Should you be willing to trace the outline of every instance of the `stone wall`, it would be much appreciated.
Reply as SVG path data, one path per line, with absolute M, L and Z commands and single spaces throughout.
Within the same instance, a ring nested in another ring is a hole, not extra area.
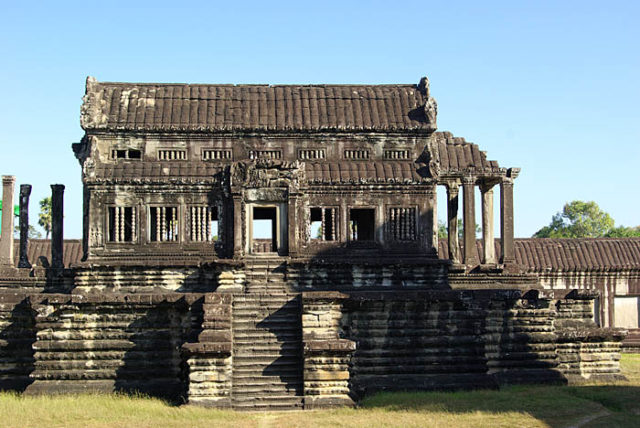
M 32 346 L 34 351 L 34 369 L 30 376 L 33 382 L 26 391 L 32 393 L 136 391 L 152 395 L 176 399 L 184 395 L 185 390 L 184 367 L 180 353 L 180 346 L 201 327 L 201 317 L 197 312 L 197 300 L 202 296 L 181 294 L 96 294 L 90 295 L 46 295 L 32 296 L 32 307 L 36 314 L 35 323 L 36 339 Z
M 35 328 L 35 313 L 31 308 L 28 294 L 21 292 L 0 292 L 0 390 L 12 390 L 23 391 L 32 381 L 30 375 L 34 369 L 34 353 L 31 345 L 36 341 Z
M 382 390 L 452 389 L 490 387 L 505 383 L 540 382 L 561 382 L 563 378 L 557 368 L 555 343 L 556 337 L 553 322 L 555 313 L 548 299 L 525 298 L 517 290 L 445 291 L 402 293 L 353 293 L 345 304 L 346 312 L 342 325 L 345 336 L 357 343 L 350 370 L 352 391 L 360 396 Z
M 423 260 L 421 264 L 397 263 L 377 263 L 373 260 L 347 263 L 336 261 L 325 263 L 303 263 L 294 261 L 287 266 L 287 279 L 294 289 L 302 291 L 342 290 L 365 289 L 448 289 L 447 274 L 447 264 L 441 261 L 435 261 Z

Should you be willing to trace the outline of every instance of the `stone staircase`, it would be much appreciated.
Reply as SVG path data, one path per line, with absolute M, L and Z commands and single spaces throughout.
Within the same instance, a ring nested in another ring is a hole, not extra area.
M 303 367 L 301 333 L 300 297 L 286 288 L 282 261 L 277 259 L 260 258 L 247 262 L 247 280 L 246 293 L 234 294 L 233 311 L 233 362 L 232 405 L 236 410 L 288 410 L 303 408 Z

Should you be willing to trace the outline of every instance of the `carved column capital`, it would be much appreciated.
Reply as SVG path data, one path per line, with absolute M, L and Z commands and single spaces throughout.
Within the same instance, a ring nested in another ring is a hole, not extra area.
M 456 196 L 459 194 L 460 180 L 448 180 L 444 182 L 445 187 L 446 185 L 447 193 L 452 196 Z

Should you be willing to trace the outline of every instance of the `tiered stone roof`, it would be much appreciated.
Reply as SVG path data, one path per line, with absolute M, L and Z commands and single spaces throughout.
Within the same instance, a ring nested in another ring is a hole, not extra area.
M 255 131 L 382 131 L 435 131 L 435 123 L 431 123 L 424 111 L 429 98 L 427 85 L 242 85 L 131 83 L 98 82 L 88 77 L 86 94 L 82 108 L 81 124 L 85 130 L 162 132 L 169 131 L 202 132 Z

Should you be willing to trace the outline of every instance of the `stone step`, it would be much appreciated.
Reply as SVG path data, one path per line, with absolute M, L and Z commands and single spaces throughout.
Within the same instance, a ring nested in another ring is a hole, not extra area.
M 302 354 L 294 355 L 296 354 L 282 355 L 260 356 L 245 354 L 238 355 L 234 353 L 234 359 L 233 363 L 235 368 L 240 369 L 256 369 L 256 370 L 267 367 L 301 367 L 302 361 Z
M 287 330 L 294 329 L 300 329 L 300 321 L 298 317 L 271 315 L 266 317 L 244 318 L 238 319 L 233 321 L 234 330 L 241 330 L 254 329 L 269 330 L 283 328 Z
M 246 308 L 235 308 L 233 314 L 234 319 L 250 320 L 263 319 L 273 317 L 282 317 L 287 316 L 299 322 L 300 318 L 300 310 L 296 307 L 289 307 L 285 306 L 279 307 L 260 307 Z
M 295 300 L 298 295 L 297 293 L 289 292 L 282 292 L 277 294 L 269 293 L 238 293 L 234 294 L 234 304 L 238 302 L 286 302 L 290 301 Z
M 257 343 L 252 341 L 238 342 L 234 342 L 234 349 L 239 348 L 237 349 L 251 348 L 257 352 L 270 351 L 279 351 L 283 352 L 290 351 L 296 351 L 301 349 L 301 343 L 297 340 L 287 341 L 285 342 L 275 339 L 267 343 L 261 342 Z
M 272 350 L 256 351 L 249 348 L 233 348 L 233 356 L 236 361 L 246 361 L 250 360 L 259 362 L 260 361 L 266 362 L 281 359 L 299 360 L 302 356 L 302 349 L 296 350 L 290 350 L 288 349 L 284 351 Z
M 254 397 L 232 397 L 232 405 L 235 410 L 246 411 L 271 411 L 290 410 L 303 409 L 303 396 L 281 395 L 276 396 L 272 395 L 268 396 Z
M 249 346 L 258 347 L 255 349 L 261 349 L 262 346 L 266 349 L 270 347 L 282 347 L 284 346 L 291 347 L 300 345 L 301 338 L 301 334 L 294 334 L 279 338 L 274 335 L 261 336 L 257 335 L 244 335 L 241 337 L 236 337 L 234 340 L 234 347 L 251 347 Z
M 302 394 L 304 385 L 303 382 L 286 382 L 280 381 L 276 383 L 259 382 L 255 383 L 239 384 L 235 385 L 234 391 L 237 397 L 244 394 L 257 396 L 262 395 L 293 395 Z

